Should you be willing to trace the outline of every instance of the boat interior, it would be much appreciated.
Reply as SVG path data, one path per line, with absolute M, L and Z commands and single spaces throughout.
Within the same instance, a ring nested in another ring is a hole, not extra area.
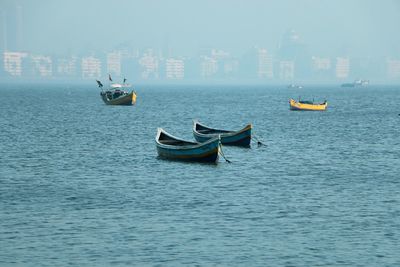
M 298 103 L 305 104 L 309 104 L 313 105 L 315 103 L 313 101 L 303 100 L 300 101 L 299 99 Z
M 179 146 L 196 145 L 198 144 L 194 142 L 185 141 L 185 140 L 176 139 L 168 135 L 163 132 L 161 132 L 159 137 L 158 140 L 161 144 Z
M 203 134 L 214 134 L 229 133 L 233 131 L 222 130 L 209 128 L 204 126 L 197 123 L 196 122 L 195 129 L 196 131 Z
M 128 93 L 129 92 L 125 91 L 117 89 L 118 90 L 109 90 L 104 92 L 104 93 L 107 97 L 110 100 L 115 99 L 121 96 L 127 95 Z
M 321 103 L 314 103 L 314 101 L 303 100 L 299 100 L 298 103 L 303 104 L 319 105 L 323 105 L 326 104 L 326 101 Z

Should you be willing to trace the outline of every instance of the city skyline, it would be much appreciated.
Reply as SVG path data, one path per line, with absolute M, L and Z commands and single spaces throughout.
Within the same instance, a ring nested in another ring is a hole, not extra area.
M 341 54 L 348 56 L 394 56 L 400 54 L 400 38 L 397 32 L 397 25 L 400 25 L 400 2 L 393 0 L 376 1 L 372 0 L 352 0 L 344 2 L 323 0 L 319 1 L 306 0 L 298 1 L 266 1 L 256 0 L 250 1 L 238 0 L 233 3 L 227 0 L 214 1 L 208 0 L 187 2 L 178 0 L 164 1 L 157 0 L 145 1 L 129 1 L 125 0 L 111 1 L 81 1 L 43 0 L 38 2 L 26 0 L 3 0 L 0 5 L 3 25 L 6 21 L 9 36 L 8 42 L 11 49 L 51 54 L 81 53 L 85 54 L 89 51 L 106 51 L 122 45 L 128 45 L 140 48 L 149 47 L 160 47 L 185 56 L 191 55 L 205 47 L 218 47 L 237 54 L 253 46 L 266 47 L 271 50 L 278 48 L 287 31 L 293 29 L 302 37 L 301 41 L 316 53 L 326 56 Z
M 110 72 L 120 75 L 131 75 L 131 71 L 139 71 L 140 75 L 135 77 L 145 80 L 215 80 L 234 79 L 238 80 L 255 79 L 274 81 L 330 81 L 360 78 L 370 78 L 381 81 L 398 81 L 400 76 L 400 37 L 396 32 L 396 25 L 400 25 L 400 4 L 395 1 L 389 0 L 379 2 L 354 0 L 343 3 L 333 3 L 329 1 L 252 1 L 248 3 L 241 0 L 234 3 L 224 0 L 215 2 L 208 0 L 189 3 L 176 0 L 167 2 L 157 1 L 85 1 L 84 3 L 46 0 L 36 3 L 24 0 L 13 1 L 5 0 L 0 5 L 1 40 L 0 45 L 2 60 L 0 76 L 4 78 L 38 76 L 46 79 L 60 77 L 83 78 L 103 76 Z M 89 65 L 96 69 L 86 69 Z

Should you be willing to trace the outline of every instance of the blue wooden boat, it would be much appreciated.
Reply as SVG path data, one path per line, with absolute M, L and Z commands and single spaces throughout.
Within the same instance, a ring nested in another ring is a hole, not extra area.
M 217 162 L 220 144 L 220 140 L 219 136 L 217 136 L 206 141 L 207 142 L 199 143 L 193 142 L 180 139 L 166 132 L 162 129 L 158 127 L 157 135 L 155 140 L 158 154 L 161 158 L 176 160 L 194 161 L 203 162 Z
M 251 138 L 252 125 L 250 123 L 242 129 L 237 131 L 233 131 L 223 130 L 211 128 L 202 124 L 195 119 L 193 122 L 193 134 L 195 139 L 199 142 L 204 142 L 208 140 L 217 136 L 220 136 L 222 145 L 230 145 L 248 147 L 250 146 Z

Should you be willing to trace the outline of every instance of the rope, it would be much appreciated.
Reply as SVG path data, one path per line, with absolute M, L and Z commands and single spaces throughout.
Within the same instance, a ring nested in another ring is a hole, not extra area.
M 252 136 L 254 140 L 255 139 L 257 142 L 258 147 L 265 145 L 266 147 L 266 144 L 265 144 L 258 139 L 256 135 L 255 137 L 254 133 Z
M 224 158 L 226 162 L 231 163 L 231 161 L 226 158 L 223 152 L 222 148 L 222 144 L 220 142 L 219 145 L 219 154 Z

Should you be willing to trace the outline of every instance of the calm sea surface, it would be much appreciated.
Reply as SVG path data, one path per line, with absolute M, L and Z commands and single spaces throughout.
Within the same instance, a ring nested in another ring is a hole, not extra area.
M 0 108 L 0 266 L 179 266 L 183 265 L 216 266 L 400 266 L 400 87 L 371 86 L 367 88 L 314 87 L 299 89 L 288 89 L 283 87 L 221 86 L 209 87 L 191 86 L 167 87 L 157 86 L 137 87 L 138 101 L 136 106 L 130 107 L 104 105 L 95 86 L 27 85 L 1 85 Z M 154 141 L 157 127 L 162 127 L 174 135 L 192 140 L 192 118 L 214 127 L 239 129 L 249 122 L 253 123 L 255 134 L 267 144 L 259 148 L 254 144 L 251 149 L 224 147 L 224 153 L 233 163 L 226 163 L 221 157 L 218 165 L 172 162 L 158 159 Z M 328 112 L 289 112 L 288 99 L 300 97 L 329 102 Z

